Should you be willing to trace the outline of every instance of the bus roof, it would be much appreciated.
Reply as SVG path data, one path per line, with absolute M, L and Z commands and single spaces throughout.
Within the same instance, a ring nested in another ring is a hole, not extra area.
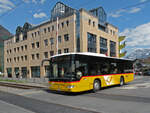
M 73 55 L 80 55 L 91 56 L 100 57 L 113 59 L 124 60 L 132 61 L 134 60 L 122 58 L 110 57 L 103 54 L 96 53 L 86 52 L 73 52 L 71 53 L 66 53 L 55 55 L 50 58 L 52 58 L 60 56 Z

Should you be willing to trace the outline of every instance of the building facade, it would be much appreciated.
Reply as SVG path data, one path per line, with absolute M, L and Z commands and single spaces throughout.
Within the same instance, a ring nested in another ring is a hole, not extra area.
M 51 17 L 49 21 L 40 24 L 35 26 L 33 26 L 27 23 L 23 27 L 17 27 L 16 31 L 16 35 L 10 39 L 5 41 L 4 45 L 5 65 L 5 72 L 6 76 L 13 77 L 26 77 L 30 78 L 35 77 L 44 77 L 48 76 L 49 72 L 49 63 L 47 62 L 44 63 L 44 66 L 41 66 L 42 61 L 49 58 L 54 55 L 58 53 L 58 54 L 72 52 L 91 52 L 104 54 L 108 56 L 115 57 L 119 57 L 118 42 L 118 28 L 112 25 L 107 22 L 107 16 L 103 8 L 101 7 L 88 11 L 84 9 L 77 10 L 67 6 L 59 1 L 51 11 Z M 58 43 L 58 49 L 57 46 L 57 41 Z
M 4 70 L 4 40 L 8 39 L 11 35 L 11 33 L 6 29 L 2 26 L 0 24 L 0 72 L 2 72 L 3 74 Z

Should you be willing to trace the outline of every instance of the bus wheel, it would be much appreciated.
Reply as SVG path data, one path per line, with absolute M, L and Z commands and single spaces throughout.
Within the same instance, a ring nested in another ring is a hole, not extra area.
M 98 91 L 99 89 L 100 91 L 101 85 L 99 80 L 94 80 L 93 87 L 93 91 L 94 93 Z
M 124 84 L 124 78 L 122 76 L 120 79 L 120 86 L 123 86 Z

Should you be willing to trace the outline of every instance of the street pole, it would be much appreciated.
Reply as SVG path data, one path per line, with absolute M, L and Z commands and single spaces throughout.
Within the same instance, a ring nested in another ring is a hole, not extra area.
M 56 33 L 56 44 L 57 42 L 56 47 L 57 51 L 56 54 L 58 54 L 58 16 L 57 19 L 57 23 L 56 21 L 57 26 L 56 30 L 57 28 Z

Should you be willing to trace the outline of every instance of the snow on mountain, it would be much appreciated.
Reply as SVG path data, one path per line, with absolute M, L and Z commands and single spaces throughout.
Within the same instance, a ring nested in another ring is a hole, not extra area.
M 144 59 L 150 57 L 150 49 L 136 49 L 136 50 L 129 54 L 126 58 L 133 59 Z

